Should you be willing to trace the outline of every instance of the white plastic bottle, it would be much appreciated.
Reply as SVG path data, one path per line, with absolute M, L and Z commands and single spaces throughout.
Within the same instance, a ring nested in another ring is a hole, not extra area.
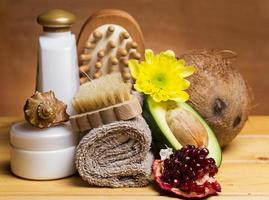
M 67 111 L 71 116 L 75 112 L 72 106 L 71 102 L 74 95 L 78 89 L 79 85 L 79 74 L 77 60 L 76 42 L 75 37 L 70 31 L 70 26 L 74 23 L 75 19 L 74 15 L 68 12 L 61 10 L 56 9 L 54 10 L 50 10 L 39 15 L 37 19 L 38 23 L 43 26 L 43 33 L 39 39 L 39 62 L 37 78 L 37 90 L 41 92 L 46 92 L 50 90 L 54 91 L 57 98 L 61 100 L 67 104 Z
M 11 171 L 18 176 L 29 179 L 38 180 L 48 180 L 62 178 L 69 176 L 75 173 L 75 150 L 79 139 L 78 134 L 74 133 L 66 124 L 63 124 L 44 129 L 39 129 L 30 125 L 26 122 L 22 122 L 13 125 L 10 130 L 11 158 Z M 79 86 L 79 75 L 77 63 L 77 55 L 76 51 L 75 36 L 70 32 L 70 28 L 76 18 L 73 14 L 60 10 L 51 10 L 41 14 L 38 18 L 38 23 L 42 25 L 44 31 L 39 40 L 39 62 L 37 78 L 37 90 L 41 92 L 46 92 L 50 90 L 54 91 L 56 97 L 67 104 L 68 113 L 71 114 L 74 112 L 71 101 Z

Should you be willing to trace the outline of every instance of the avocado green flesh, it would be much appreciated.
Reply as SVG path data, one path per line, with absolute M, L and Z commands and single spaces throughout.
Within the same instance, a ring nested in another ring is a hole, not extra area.
M 145 101 L 144 106 L 144 110 L 143 115 L 147 121 L 153 133 L 153 137 L 154 141 L 159 148 L 163 148 L 170 147 L 177 150 L 183 147 L 178 141 L 170 129 L 167 123 L 166 118 L 167 107 L 168 103 L 166 102 L 159 102 L 161 103 L 155 102 L 149 95 Z M 193 114 L 197 118 L 207 131 L 208 136 L 208 140 L 207 147 L 209 151 L 209 157 L 214 158 L 217 166 L 220 166 L 222 160 L 221 149 L 215 136 L 212 130 L 197 112 L 190 106 L 187 103 L 181 102 L 176 103 L 178 108 L 187 110 Z

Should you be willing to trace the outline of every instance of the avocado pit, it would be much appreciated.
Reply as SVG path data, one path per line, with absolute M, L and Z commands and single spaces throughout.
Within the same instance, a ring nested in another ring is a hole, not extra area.
M 169 127 L 176 138 L 180 143 L 180 144 L 184 146 L 187 145 L 193 145 L 197 147 L 206 147 L 208 138 L 207 132 L 205 128 L 197 118 L 190 112 L 184 109 L 178 108 L 173 108 L 175 109 L 168 110 L 166 114 L 166 120 Z

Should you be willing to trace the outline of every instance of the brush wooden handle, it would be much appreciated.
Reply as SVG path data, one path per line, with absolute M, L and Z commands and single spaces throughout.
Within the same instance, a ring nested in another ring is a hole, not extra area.
M 137 98 L 136 97 L 132 97 L 132 99 L 128 101 L 101 109 L 94 111 L 86 113 L 75 115 L 70 117 L 70 122 L 72 129 L 76 132 L 81 132 L 88 131 L 91 129 L 99 127 L 103 125 L 122 120 L 128 120 L 133 118 L 141 114 L 142 113 L 142 109 L 140 104 Z

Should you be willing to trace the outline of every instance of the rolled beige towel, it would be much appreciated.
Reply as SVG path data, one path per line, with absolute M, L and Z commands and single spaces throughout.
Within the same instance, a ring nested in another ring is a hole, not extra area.
M 81 177 L 91 185 L 111 187 L 141 187 L 148 184 L 151 176 L 151 169 L 153 160 L 153 156 L 150 152 L 151 139 L 151 131 L 143 118 L 140 116 L 132 120 L 124 121 L 120 121 L 105 125 L 101 127 L 93 129 L 82 138 L 77 148 L 76 157 L 76 166 Z

